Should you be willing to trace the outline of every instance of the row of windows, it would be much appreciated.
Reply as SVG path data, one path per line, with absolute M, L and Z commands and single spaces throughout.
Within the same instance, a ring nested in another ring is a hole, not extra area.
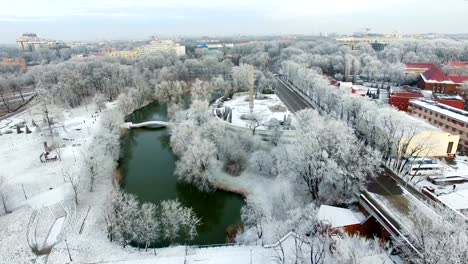
M 433 111 L 425 109 L 424 108 L 424 113 L 429 113 L 429 115 L 435 115 L 433 116 L 438 117 L 443 120 L 448 119 L 446 120 L 452 123 L 456 124 L 462 127 L 467 127 L 468 129 L 468 124 L 465 124 L 464 122 L 454 119 L 447 117 L 444 115 L 436 113 L 433 113 Z M 420 108 L 422 107 L 418 107 L 418 109 L 422 111 Z M 411 112 L 411 109 L 408 111 Z
M 460 135 L 463 135 L 463 132 L 454 127 L 448 126 L 450 125 L 445 125 L 441 122 L 436 120 L 429 117 L 427 117 L 418 113 L 418 117 L 423 118 L 429 122 L 430 122 L 436 125 L 437 126 L 444 128 L 444 126 L 446 130 L 451 130 L 451 131 Z M 468 133 L 465 134 L 468 136 Z

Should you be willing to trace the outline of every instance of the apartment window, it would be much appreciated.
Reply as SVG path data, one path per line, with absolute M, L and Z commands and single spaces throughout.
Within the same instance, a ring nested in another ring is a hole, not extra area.
M 452 128 L 452 132 L 456 132 L 456 129 L 454 128 Z
M 428 121 L 431 122 L 433 120 L 430 118 L 428 118 Z
M 435 115 L 435 117 L 438 117 L 439 116 L 437 112 Z
M 448 129 L 450 127 L 447 125 L 445 125 L 445 128 Z
M 454 142 L 449 142 L 447 149 L 447 153 L 451 153 L 452 151 L 453 146 Z

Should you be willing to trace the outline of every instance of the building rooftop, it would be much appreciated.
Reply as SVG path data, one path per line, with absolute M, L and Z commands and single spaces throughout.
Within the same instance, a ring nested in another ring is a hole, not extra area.
M 407 69 L 427 69 L 436 68 L 437 66 L 435 64 L 431 63 L 407 63 L 405 64 Z
M 393 87 L 391 90 L 391 94 L 393 95 L 404 96 L 408 94 L 417 94 L 422 95 L 421 89 L 416 87 L 404 86 L 400 87 Z
M 461 84 L 465 82 L 468 82 L 468 76 L 448 76 L 454 83 Z
M 410 100 L 410 103 L 414 105 L 420 106 L 438 113 L 449 117 L 465 123 L 468 123 L 468 112 L 463 110 L 458 109 L 444 104 L 437 103 L 433 101 L 425 100 Z
M 468 61 L 449 61 L 447 64 L 447 66 L 454 67 L 462 67 L 460 68 L 468 67 Z
M 440 195 L 438 198 L 444 203 L 448 205 L 454 209 L 459 210 L 468 209 L 468 189 L 457 191 L 444 195 Z
M 433 93 L 432 93 L 434 99 L 437 100 L 458 101 L 464 101 L 462 97 L 458 95 L 452 94 Z
M 425 72 L 421 74 L 421 76 L 425 82 L 429 82 L 438 83 L 442 82 L 443 83 L 453 83 L 453 81 L 442 71 L 437 67 L 432 67 L 434 68 L 431 68 Z
M 332 228 L 336 228 L 341 227 L 352 225 L 359 224 L 366 218 L 362 213 L 358 212 L 354 212 L 349 209 L 325 205 L 321 205 L 318 213 L 316 218 L 320 221 L 323 221 L 330 224 Z

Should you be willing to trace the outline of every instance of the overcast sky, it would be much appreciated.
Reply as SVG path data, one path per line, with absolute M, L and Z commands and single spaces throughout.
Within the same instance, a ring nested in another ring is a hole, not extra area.
M 368 28 L 375 32 L 390 33 L 396 31 L 403 33 L 424 33 L 428 32 L 449 33 L 468 33 L 468 0 L 292 0 L 142 0 L 0 0 L 0 43 L 14 43 L 17 36 L 24 32 L 35 32 L 41 37 L 66 40 L 131 39 L 146 38 L 153 35 L 160 36 L 201 35 L 274 34 L 283 34 L 294 33 L 313 34 L 324 32 L 350 33 Z

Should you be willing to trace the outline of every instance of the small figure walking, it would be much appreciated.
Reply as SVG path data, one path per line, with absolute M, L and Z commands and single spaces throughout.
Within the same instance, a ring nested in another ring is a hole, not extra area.
M 456 188 L 456 185 L 454 183 L 453 188 L 453 192 Z

